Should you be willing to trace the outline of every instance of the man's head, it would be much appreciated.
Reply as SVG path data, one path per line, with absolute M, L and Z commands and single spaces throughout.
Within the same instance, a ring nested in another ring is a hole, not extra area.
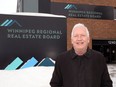
M 78 52 L 79 51 L 86 51 L 90 40 L 89 33 L 88 29 L 87 28 L 84 24 L 79 23 L 75 25 L 72 30 L 71 37 L 71 41 L 74 48 L 74 50 Z

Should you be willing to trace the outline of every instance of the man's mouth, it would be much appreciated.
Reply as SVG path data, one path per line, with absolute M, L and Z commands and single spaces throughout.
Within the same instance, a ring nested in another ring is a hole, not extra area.
M 84 44 L 84 42 L 77 42 L 78 45 L 80 45 Z

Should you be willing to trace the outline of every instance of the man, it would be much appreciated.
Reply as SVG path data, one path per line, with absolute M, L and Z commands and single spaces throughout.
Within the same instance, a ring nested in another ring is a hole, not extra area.
M 72 49 L 68 51 L 63 53 L 56 58 L 55 68 L 53 74 L 52 78 L 50 83 L 51 87 L 112 87 L 112 82 L 109 75 L 105 60 L 104 56 L 101 53 L 88 48 L 88 45 L 90 41 L 89 32 L 87 28 L 84 24 L 79 24 L 81 23 L 74 25 L 71 35 L 71 40 L 73 47 Z

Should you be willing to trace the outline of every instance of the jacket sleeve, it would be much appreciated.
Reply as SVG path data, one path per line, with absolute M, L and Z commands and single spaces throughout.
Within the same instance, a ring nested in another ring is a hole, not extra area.
M 104 63 L 104 68 L 101 81 L 101 87 L 114 87 L 112 85 L 112 81 L 109 74 L 106 62 L 105 63 L 105 59 L 104 61 L 103 65 Z
M 52 77 L 51 81 L 50 82 L 51 87 L 63 87 L 63 82 L 61 72 L 59 65 L 59 62 L 56 60 L 54 71 Z

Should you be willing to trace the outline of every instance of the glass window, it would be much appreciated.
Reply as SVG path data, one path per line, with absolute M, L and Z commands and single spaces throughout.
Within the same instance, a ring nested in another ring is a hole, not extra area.
M 114 8 L 114 18 L 116 21 L 116 8 Z

